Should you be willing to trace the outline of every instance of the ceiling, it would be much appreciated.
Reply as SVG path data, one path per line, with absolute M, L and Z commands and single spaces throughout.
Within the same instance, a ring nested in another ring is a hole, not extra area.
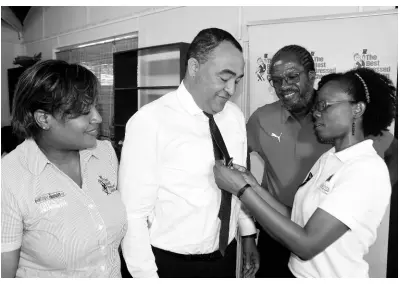
M 19 20 L 21 24 L 22 26 L 24 21 L 24 20 L 31 7 L 32 6 L 9 6 L 9 7 L 15 15 Z

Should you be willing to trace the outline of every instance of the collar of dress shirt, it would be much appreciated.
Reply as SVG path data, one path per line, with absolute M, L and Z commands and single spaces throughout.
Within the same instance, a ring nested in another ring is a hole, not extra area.
M 40 149 L 36 143 L 34 139 L 26 139 L 22 145 L 24 154 L 26 158 L 27 164 L 29 171 L 35 175 L 39 175 L 44 169 L 46 165 L 50 162 L 43 152 Z M 81 156 L 82 156 L 84 161 L 87 162 L 91 156 L 95 156 L 96 158 L 100 157 L 99 149 L 97 145 L 91 149 L 87 149 L 80 151 Z M 98 140 L 97 143 L 98 145 Z
M 356 157 L 368 153 L 374 153 L 376 152 L 373 147 L 373 142 L 371 139 L 367 139 L 363 141 L 345 149 L 341 151 L 337 152 L 335 152 L 335 148 L 334 147 L 328 152 L 335 153 L 333 154 L 343 162 L 345 162 L 351 160 Z
M 177 96 L 182 107 L 192 116 L 197 115 L 203 114 L 202 111 L 195 102 L 192 96 L 189 92 L 184 85 L 183 80 L 177 90 Z

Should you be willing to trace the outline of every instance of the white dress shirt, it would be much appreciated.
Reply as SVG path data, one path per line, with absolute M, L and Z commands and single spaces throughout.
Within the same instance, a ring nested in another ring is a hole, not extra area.
M 133 277 L 157 277 L 157 269 L 151 246 L 182 254 L 201 254 L 215 252 L 219 247 L 219 236 L 220 222 L 218 215 L 221 198 L 221 192 L 217 186 L 213 175 L 214 155 L 208 120 L 182 82 L 178 89 L 141 108 L 127 123 L 119 174 L 119 187 L 128 215 L 128 231 L 123 241 L 123 253 L 129 270 Z M 230 155 L 236 164 L 245 165 L 247 153 L 247 145 L 244 115 L 233 102 L 227 102 L 222 112 L 213 116 L 223 137 Z M 229 243 L 235 238 L 238 222 L 241 236 L 257 233 L 253 220 L 241 210 L 241 202 L 233 196 L 230 222 Z
M 304 261 L 292 254 L 289 263 L 290 270 L 297 277 L 304 277 L 308 278 L 319 277 L 323 278 L 340 277 L 348 278 L 359 277 L 363 278 L 368 277 L 369 266 L 363 257 L 368 251 L 370 246 L 375 242 L 377 235 L 377 229 L 381 222 L 390 200 L 391 188 L 388 170 L 386 164 L 375 151 L 372 140 L 366 140 L 336 153 L 334 148 L 322 155 L 310 171 L 314 176 L 299 189 L 295 197 L 292 213 L 292 221 L 304 227 L 317 208 L 321 208 L 345 224 L 350 229 L 323 251 L 310 260 Z

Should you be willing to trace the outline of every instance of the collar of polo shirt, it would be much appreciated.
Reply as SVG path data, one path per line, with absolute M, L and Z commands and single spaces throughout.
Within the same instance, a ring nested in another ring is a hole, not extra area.
M 20 147 L 22 147 L 22 151 L 24 152 L 27 159 L 28 169 L 35 175 L 39 175 L 44 169 L 46 165 L 50 162 L 43 152 L 39 148 L 35 140 L 31 139 L 26 139 Z M 91 156 L 93 156 L 99 159 L 101 155 L 96 145 L 93 149 L 86 149 L 79 152 L 83 158 L 84 162 L 88 162 Z

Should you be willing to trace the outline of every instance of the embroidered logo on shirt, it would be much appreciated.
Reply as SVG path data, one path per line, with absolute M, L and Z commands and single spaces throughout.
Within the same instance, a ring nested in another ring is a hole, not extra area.
M 328 194 L 330 191 L 330 187 L 329 185 L 330 181 L 334 174 L 332 174 L 320 187 L 321 190 L 324 194 Z
M 102 191 L 106 193 L 108 195 L 112 194 L 113 192 L 117 191 L 116 185 L 111 183 L 107 178 L 103 178 L 100 174 L 99 177 L 98 181 L 102 187 Z
M 59 191 L 55 192 L 49 193 L 42 195 L 41 195 L 35 198 L 35 203 L 37 204 L 42 203 L 46 201 L 58 198 L 64 197 L 65 195 L 66 194 L 62 191 Z
M 272 133 L 271 136 L 272 137 L 273 137 L 277 138 L 280 143 L 281 141 L 281 139 L 282 131 L 278 137 L 276 134 Z

